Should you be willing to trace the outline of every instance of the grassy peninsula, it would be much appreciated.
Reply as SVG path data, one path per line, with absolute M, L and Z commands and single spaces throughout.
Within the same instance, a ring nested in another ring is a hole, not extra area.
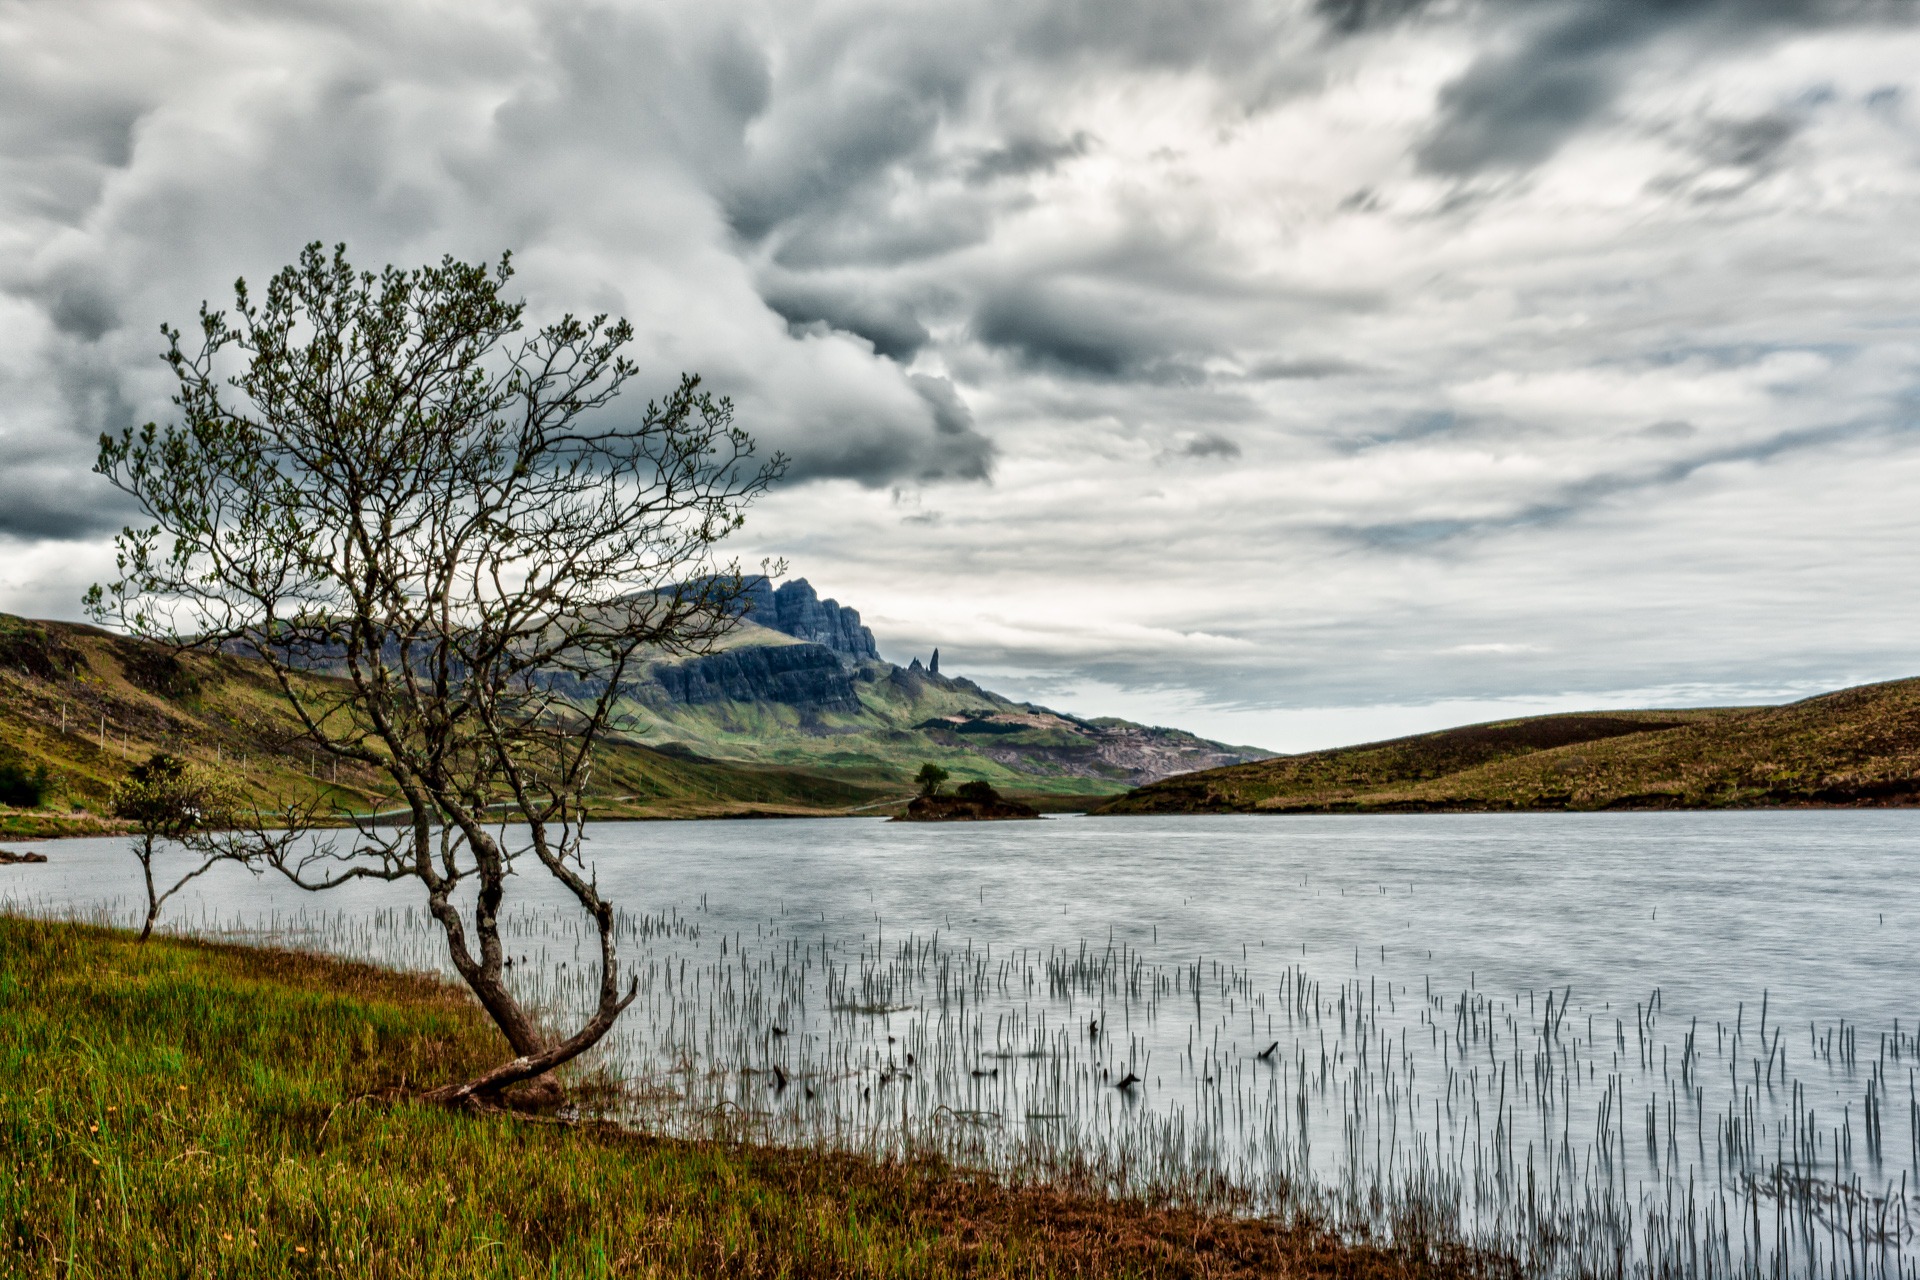
M 507 1115 L 460 1115 L 410 1101 L 417 1092 L 498 1059 L 497 1034 L 464 993 L 429 979 L 297 954 L 163 938 L 140 947 L 118 931 L 0 917 L 0 1233 L 7 1276 L 449 1277 L 592 1276 L 1441 1276 L 1469 1274 L 1471 1259 L 1425 1259 L 1339 1243 L 1316 1231 L 1118 1203 L 1051 1188 L 1010 1189 L 930 1163 L 884 1164 L 813 1152 L 657 1140 L 607 1126 Z
M 1797 806 L 1900 806 L 1920 803 L 1920 678 L 1849 688 L 1782 706 L 1552 715 L 1490 723 L 1186 774 L 1136 789 L 1095 810 L 1106 814 L 1221 812 L 1285 813 L 1697 809 Z

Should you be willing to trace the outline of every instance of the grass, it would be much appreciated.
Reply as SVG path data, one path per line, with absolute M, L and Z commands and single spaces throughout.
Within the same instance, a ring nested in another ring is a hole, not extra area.
M 1783 706 L 1671 711 L 1637 711 L 1530 717 L 1193 773 L 1143 787 L 1102 807 L 1102 813 L 1209 812 L 1379 812 L 1732 808 L 1772 806 L 1871 806 L 1920 804 L 1920 680 L 1909 679 L 1848 689 Z
M 117 930 L 0 917 L 0 1243 L 0 1273 L 21 1277 L 280 1276 L 482 1277 L 553 1276 L 1434 1276 L 1465 1274 L 1468 1260 L 1421 1260 L 1335 1241 L 1318 1232 L 996 1185 L 932 1163 L 875 1163 L 850 1157 L 721 1144 L 657 1141 L 608 1127 L 450 1113 L 408 1101 L 412 1093 L 496 1060 L 503 1047 L 464 995 L 431 979 L 297 954 L 160 938 L 141 948 Z

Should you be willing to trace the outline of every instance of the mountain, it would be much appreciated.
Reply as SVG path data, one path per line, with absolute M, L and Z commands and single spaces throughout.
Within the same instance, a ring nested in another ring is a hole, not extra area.
M 13 805 L 0 793 L 0 836 L 97 834 L 118 829 L 107 815 L 108 792 L 132 765 L 160 749 L 192 759 L 242 782 L 247 790 L 273 801 L 322 794 L 359 813 L 388 804 L 376 775 L 318 760 L 298 742 L 297 728 L 261 663 L 227 654 L 183 653 L 82 625 L 30 621 L 0 614 L 0 778 L 31 784 L 43 793 L 39 806 Z M 597 763 L 593 813 L 610 818 L 842 812 L 897 803 L 907 789 L 892 779 L 839 776 L 776 766 L 691 759 L 618 738 L 606 744 Z M 316 673 L 307 679 L 324 684 L 332 677 Z
M 649 664 L 632 683 L 624 704 L 637 738 L 671 755 L 802 768 L 859 778 L 903 781 L 927 761 L 942 765 L 960 782 L 978 778 L 1006 791 L 1030 795 L 1102 796 L 1181 772 L 1236 763 L 1266 755 L 1261 750 L 1212 742 L 1179 730 L 1144 726 L 1117 719 L 1085 719 L 994 694 L 971 680 L 940 672 L 937 650 L 926 665 L 916 657 L 904 668 L 880 659 L 875 641 L 856 611 L 820 597 L 804 578 L 773 588 L 763 579 L 750 580 L 744 620 L 718 653 Z
M 747 579 L 744 616 L 756 625 L 808 642 L 816 643 L 854 661 L 881 661 L 872 632 L 861 624 L 859 613 L 831 599 L 821 600 L 806 579 L 791 580 L 774 589 L 766 576 L 755 575 Z
M 1555 715 L 1504 721 L 1191 773 L 1141 787 L 1096 809 L 1103 814 L 1222 812 L 1295 813 L 1738 808 L 1781 806 L 1900 806 L 1920 804 L 1920 679 L 1854 687 L 1781 706 Z
M 622 731 L 605 745 L 590 802 L 601 818 L 885 812 L 906 802 L 921 764 L 938 762 L 958 784 L 977 778 L 1046 808 L 1079 807 L 1146 781 L 1259 756 L 1175 730 L 1075 717 L 1007 699 L 915 660 L 904 668 L 885 662 L 857 611 L 821 598 L 804 579 L 773 586 L 762 578 L 749 583 L 746 618 L 718 651 L 691 659 L 656 658 L 622 691 Z M 183 653 L 88 626 L 0 617 L 0 836 L 112 831 L 106 802 L 113 783 L 154 750 L 172 751 L 244 780 L 249 789 L 276 800 L 324 792 L 356 812 L 384 805 L 379 778 L 319 761 L 305 748 L 263 665 L 236 653 Z M 38 806 L 8 805 L 25 797 L 24 788 L 45 792 Z M 337 678 L 323 664 L 304 677 L 319 684 Z M 560 691 L 583 696 L 596 691 L 584 682 Z

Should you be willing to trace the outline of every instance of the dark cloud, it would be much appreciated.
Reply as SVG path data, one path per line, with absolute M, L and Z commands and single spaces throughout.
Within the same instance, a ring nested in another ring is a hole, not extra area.
M 1690 438 L 1698 434 L 1698 429 L 1692 424 L 1683 420 L 1663 420 L 1642 428 L 1639 434 L 1650 438 L 1661 439 L 1678 440 Z
M 801 277 L 786 279 L 762 289 L 768 306 L 780 314 L 797 333 L 816 323 L 853 334 L 870 342 L 877 353 L 905 363 L 932 338 L 910 300 L 833 286 Z
M 987 291 L 973 316 L 971 335 L 985 345 L 1010 351 L 1026 364 L 1103 380 L 1136 377 L 1155 381 L 1186 372 L 1182 346 L 1165 316 L 1147 313 L 1136 303 L 1096 283 L 1053 282 L 1014 285 Z
M 736 29 L 728 28 L 715 41 L 706 58 L 709 75 L 717 101 L 724 105 L 735 120 L 745 124 L 760 115 L 768 106 L 772 91 L 772 77 L 765 51 Z
M 1736 444 L 1699 448 L 1687 454 L 1647 465 L 1602 469 L 1559 486 L 1555 492 L 1484 516 L 1374 522 L 1333 530 L 1336 536 L 1366 545 L 1384 548 L 1430 547 L 1457 539 L 1498 534 L 1524 528 L 1562 524 L 1604 503 L 1682 484 L 1707 469 L 1730 464 L 1767 462 L 1789 455 L 1829 448 L 1850 438 L 1885 433 L 1886 427 L 1878 423 L 1853 422 L 1779 431 Z M 1653 424 L 1639 434 L 1660 439 L 1685 440 L 1697 434 L 1687 422 L 1670 421 Z
M 918 375 L 908 380 L 919 401 L 917 414 L 904 413 L 893 417 L 841 418 L 795 438 L 794 462 L 787 475 L 790 482 L 831 478 L 852 479 L 872 489 L 887 486 L 909 477 L 919 481 L 981 481 L 990 477 L 995 451 L 993 443 L 974 428 L 970 414 L 947 379 Z
M 1341 35 L 1351 35 L 1392 25 L 1427 7 L 1431 0 L 1315 0 L 1314 9 L 1331 30 Z
M 1028 138 L 1017 139 L 980 155 L 969 167 L 967 175 L 971 182 L 984 183 L 1007 177 L 1022 177 L 1035 173 L 1053 173 L 1063 161 L 1085 155 L 1094 141 L 1088 133 L 1079 130 L 1070 138 L 1051 142 Z
M 949 436 L 965 436 L 974 433 L 974 418 L 951 381 L 944 377 L 920 374 L 909 375 L 908 381 L 933 412 L 935 430 Z
M 1195 458 L 1211 458 L 1238 459 L 1242 453 L 1240 446 L 1232 440 L 1216 433 L 1208 433 L 1187 441 L 1180 451 L 1183 456 Z
M 925 154 L 945 111 L 959 104 L 966 87 L 963 69 L 932 58 L 909 58 L 904 65 L 861 61 L 858 47 L 818 72 L 816 81 L 786 87 L 784 126 L 746 156 L 743 174 L 724 195 L 727 220 L 743 241 L 758 242 L 789 222 L 820 222 L 845 207 L 871 206 L 871 188 L 892 168 Z
M 779 228 L 779 245 L 773 261 L 787 271 L 830 270 L 849 266 L 883 268 L 915 264 L 983 243 L 993 232 L 993 210 L 963 201 L 931 203 L 912 209 L 893 208 L 883 194 L 875 193 L 872 199 L 850 198 L 833 207 L 783 222 Z
M 1787 32 L 1852 23 L 1911 22 L 1917 14 L 1913 0 L 1503 0 L 1487 6 L 1488 19 L 1508 34 L 1442 91 L 1436 122 L 1416 152 L 1421 166 L 1433 172 L 1461 177 L 1487 169 L 1525 169 L 1551 157 L 1568 138 L 1609 109 L 1635 66 L 1634 55 L 1659 39 L 1681 40 L 1703 57 Z
M 930 410 L 940 454 L 932 465 L 922 471 L 920 479 L 986 480 L 989 475 L 995 452 L 992 442 L 977 431 L 972 413 L 949 378 L 913 373 L 907 380 Z
M 1800 121 L 1784 113 L 1774 112 L 1745 119 L 1715 121 L 1706 128 L 1700 147 L 1703 156 L 1713 164 L 1765 170 L 1773 168 L 1802 127 Z
M 1258 380 L 1322 379 L 1363 372 L 1367 366 L 1346 359 L 1330 357 L 1326 358 L 1272 359 L 1259 362 L 1248 369 L 1246 376 Z
M 74 540 L 108 535 L 139 519 L 139 512 L 130 502 L 100 479 L 66 458 L 37 462 L 12 462 L 0 467 L 0 535 L 25 540 Z
M 72 278 L 48 283 L 41 292 L 50 318 L 58 330 L 89 342 L 96 341 L 120 324 L 119 310 L 109 290 L 96 282 Z

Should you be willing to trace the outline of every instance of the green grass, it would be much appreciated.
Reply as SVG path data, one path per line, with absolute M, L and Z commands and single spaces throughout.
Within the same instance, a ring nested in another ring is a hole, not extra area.
M 1670 711 L 1637 711 L 1530 717 L 1187 774 L 1138 789 L 1102 807 L 1102 813 L 1205 812 L 1379 812 L 1731 808 L 1767 806 L 1863 806 L 1920 804 L 1920 679 L 1856 687 L 1782 706 Z
M 602 1126 L 566 1126 L 517 1117 L 458 1115 L 408 1101 L 410 1094 L 497 1060 L 504 1047 L 463 995 L 429 979 L 305 956 L 161 938 L 141 948 L 121 932 L 0 917 L 0 1275 L 12 1277 L 1031 1276 L 1454 1275 L 1464 1270 L 1338 1243 L 1307 1229 L 1154 1210 L 1040 1189 L 1010 1190 L 925 1163 L 879 1164 L 843 1156 L 652 1140 Z

